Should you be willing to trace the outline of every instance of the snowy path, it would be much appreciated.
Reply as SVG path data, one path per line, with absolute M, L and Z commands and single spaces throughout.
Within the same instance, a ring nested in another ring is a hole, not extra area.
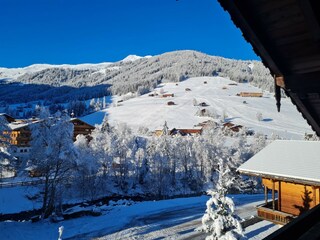
M 26 239 L 24 240 L 39 239 L 56 240 L 58 236 L 58 228 L 63 225 L 64 229 L 63 239 L 100 239 L 98 240 L 110 239 L 114 240 L 119 239 L 203 239 L 204 234 L 193 231 L 201 224 L 201 218 L 204 213 L 205 208 L 205 204 L 209 197 L 207 196 L 202 196 L 198 197 L 184 198 L 158 201 L 153 201 L 137 202 L 131 205 L 101 206 L 102 215 L 98 217 L 92 217 L 90 216 L 67 220 L 57 223 L 53 223 L 46 221 L 34 223 L 28 222 L 16 222 L 12 221 L 0 222 L 1 239 L 15 240 Z M 231 195 L 237 207 L 237 213 L 243 218 L 247 218 L 255 213 L 255 207 L 259 202 L 263 201 L 263 194 L 256 195 Z M 246 233 L 248 239 L 260 239 L 279 228 L 274 225 L 264 221 L 247 228 Z
M 205 210 L 205 205 L 197 205 L 189 206 L 177 209 L 177 207 L 168 209 L 157 213 L 145 216 L 133 218 L 130 223 L 123 227 L 122 230 L 109 234 L 107 229 L 97 232 L 74 237 L 69 239 L 86 239 L 90 236 L 100 236 L 97 240 L 134 239 L 144 239 L 148 240 L 155 239 L 203 239 L 205 235 L 195 231 L 196 228 L 201 226 L 201 218 Z M 234 200 L 239 206 L 236 211 L 241 218 L 247 218 L 255 214 L 256 212 L 255 206 L 261 202 L 262 195 L 237 195 Z

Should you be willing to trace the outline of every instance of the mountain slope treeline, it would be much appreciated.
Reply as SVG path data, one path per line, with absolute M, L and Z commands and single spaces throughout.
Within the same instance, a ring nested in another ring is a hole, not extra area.
M 0 80 L 1 90 L 0 102 L 7 104 L 12 103 L 25 102 L 39 100 L 45 100 L 53 102 L 69 101 L 77 99 L 87 99 L 103 95 L 107 95 L 116 94 L 121 95 L 131 92 L 143 94 L 153 89 L 161 82 L 177 82 L 182 81 L 190 77 L 209 76 L 220 76 L 229 78 L 237 82 L 249 82 L 253 85 L 269 91 L 273 91 L 273 82 L 268 69 L 259 61 L 251 61 L 235 60 L 207 55 L 196 51 L 185 50 L 183 51 L 174 51 L 151 57 L 138 59 L 134 61 L 121 61 L 98 67 L 90 66 L 83 68 L 49 67 L 40 71 L 32 72 L 29 71 L 17 77 L 10 79 L 10 75 Z M 71 87 L 67 94 L 63 91 L 59 91 L 59 88 L 66 86 Z M 32 95 L 26 95 L 25 91 L 30 89 L 30 83 L 34 86 L 32 91 Z M 14 98 L 8 90 L 13 87 L 16 88 Z M 89 93 L 83 89 L 94 87 Z M 0 76 L 6 76 L 0 72 Z M 52 88 L 57 89 L 52 92 Z M 50 94 L 45 93 L 50 90 Z

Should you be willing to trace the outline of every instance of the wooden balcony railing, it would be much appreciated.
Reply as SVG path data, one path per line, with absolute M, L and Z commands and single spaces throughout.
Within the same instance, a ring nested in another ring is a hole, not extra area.
M 277 209 L 273 210 L 272 207 L 272 203 L 270 202 L 266 203 L 268 204 L 264 204 L 257 206 L 257 211 L 258 217 L 263 218 L 261 219 L 267 220 L 273 222 L 277 224 L 281 224 L 282 225 L 286 224 L 291 221 L 294 217 L 293 215 L 286 213 L 278 211 Z M 277 204 L 274 205 L 277 206 Z

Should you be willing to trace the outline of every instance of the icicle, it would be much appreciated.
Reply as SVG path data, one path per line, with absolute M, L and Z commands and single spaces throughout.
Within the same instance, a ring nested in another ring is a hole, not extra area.
M 277 83 L 277 78 L 276 76 L 274 77 L 275 81 L 275 94 L 276 104 L 278 112 L 280 112 L 281 100 L 281 91 L 280 87 Z

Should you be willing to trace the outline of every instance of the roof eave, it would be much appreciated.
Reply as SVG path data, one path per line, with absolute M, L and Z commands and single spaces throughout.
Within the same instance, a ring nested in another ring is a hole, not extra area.
M 273 180 L 288 182 L 298 184 L 308 185 L 313 186 L 320 186 L 320 182 L 310 180 L 295 178 L 286 176 L 282 176 L 264 173 L 251 171 L 239 169 L 236 170 L 241 173 L 241 174 L 258 177 L 270 179 L 275 179 Z

